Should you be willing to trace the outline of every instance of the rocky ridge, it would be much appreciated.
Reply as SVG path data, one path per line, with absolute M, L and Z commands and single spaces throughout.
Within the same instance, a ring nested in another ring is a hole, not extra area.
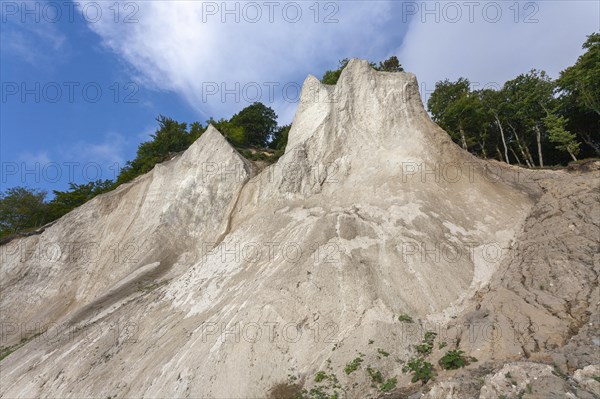
M 74 210 L 38 235 L 14 240 L 1 247 L 0 308 L 3 323 L 2 344 L 10 354 L 0 362 L 0 397 L 196 397 L 229 398 L 266 397 L 276 384 L 303 385 L 352 398 L 383 396 L 472 397 L 570 395 L 597 396 L 598 336 L 598 242 L 599 232 L 598 171 L 532 171 L 475 158 L 452 143 L 447 134 L 430 120 L 422 105 L 414 74 L 376 72 L 364 61 L 352 60 L 335 86 L 322 85 L 311 75 L 305 82 L 285 153 L 275 164 L 259 170 L 247 161 L 212 127 L 183 154 L 156 166 L 152 171 Z M 430 330 L 437 334 L 426 358 L 436 367 L 437 379 L 422 386 L 402 370 Z M 442 371 L 437 362 L 448 350 L 457 348 L 478 360 L 457 371 Z M 329 377 L 317 384 L 315 377 L 320 370 Z

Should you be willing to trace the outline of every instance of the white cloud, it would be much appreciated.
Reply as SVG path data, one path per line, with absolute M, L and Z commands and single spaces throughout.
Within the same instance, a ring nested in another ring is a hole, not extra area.
M 123 154 L 127 144 L 127 141 L 123 135 L 114 132 L 110 132 L 104 136 L 102 141 L 98 143 L 80 142 L 75 143 L 69 151 L 72 154 L 77 154 L 80 160 L 84 162 L 95 162 L 103 166 L 118 165 L 123 166 L 125 161 L 124 154 Z
M 65 145 L 54 148 L 56 154 L 54 158 L 59 159 L 58 163 L 62 168 L 69 181 L 79 182 L 84 182 L 93 181 L 99 179 L 115 179 L 119 171 L 125 164 L 126 158 L 125 153 L 127 149 L 129 142 L 123 135 L 115 132 L 109 132 L 103 136 L 100 140 L 93 142 L 81 140 Z
M 101 36 L 105 45 L 134 67 L 139 81 L 157 89 L 169 90 L 180 94 L 196 109 L 206 116 L 227 117 L 249 103 L 244 100 L 254 98 L 255 81 L 261 89 L 263 96 L 260 100 L 270 104 L 268 84 L 276 83 L 274 104 L 277 112 L 289 118 L 291 104 L 282 100 L 282 85 L 292 82 L 301 83 L 308 73 L 320 74 L 327 68 L 336 67 L 337 60 L 352 55 L 370 56 L 388 51 L 390 47 L 383 38 L 382 24 L 391 20 L 393 1 L 373 1 L 331 2 L 327 9 L 324 2 L 319 3 L 318 23 L 315 23 L 314 2 L 282 2 L 270 9 L 264 2 L 256 2 L 262 14 L 258 23 L 249 23 L 255 17 L 257 8 L 247 8 L 247 4 L 252 2 L 153 1 L 136 3 L 140 7 L 134 16 L 138 23 L 114 23 L 112 18 L 104 18 L 96 23 L 90 23 L 89 27 Z M 243 90 L 237 104 L 233 95 L 227 95 L 225 104 L 221 101 L 222 83 L 233 89 L 237 81 L 242 89 L 248 83 L 245 99 Z M 223 4 L 230 9 L 238 8 L 239 23 L 235 22 L 235 14 L 223 14 Z M 296 6 L 300 7 L 302 15 L 297 23 L 290 22 L 295 16 Z M 324 19 L 332 13 L 338 23 L 324 23 Z M 212 95 L 206 95 L 206 88 L 214 89 L 216 83 L 219 93 Z
M 28 151 L 20 153 L 18 157 L 20 172 L 14 178 L 20 178 L 20 184 L 31 185 L 39 185 L 41 181 L 50 184 L 54 189 L 57 182 L 68 183 L 66 182 L 84 183 L 101 179 L 115 179 L 119 171 L 125 165 L 125 151 L 129 142 L 124 136 L 115 132 L 109 132 L 97 142 L 79 141 L 64 145 L 60 145 L 50 149 L 33 152 Z
M 51 161 L 47 151 L 41 151 L 34 153 L 27 151 L 20 154 L 18 158 L 20 162 L 24 162 L 27 165 L 33 166 L 38 165 L 41 167 L 50 163 Z
M 457 23 L 448 23 L 458 15 L 448 8 L 444 11 L 445 2 L 417 3 L 420 7 L 411 21 L 406 38 L 398 53 L 406 69 L 416 74 L 421 85 L 421 92 L 432 90 L 436 82 L 447 78 L 454 80 L 461 76 L 483 85 L 499 85 L 533 68 L 546 70 L 552 78 L 556 78 L 561 70 L 574 63 L 582 52 L 581 47 L 587 35 L 599 29 L 600 3 L 591 1 L 558 1 L 519 2 L 515 8 L 515 2 L 475 2 L 479 5 L 473 9 L 473 24 L 469 20 L 469 10 L 463 2 L 453 3 L 461 5 L 462 17 Z M 422 14 L 425 9 L 434 10 L 435 3 L 439 6 L 440 23 L 435 23 L 434 15 Z M 501 16 L 496 17 L 496 4 L 501 7 Z
M 230 94 L 222 101 L 223 85 L 230 89 L 238 82 L 241 88 L 254 82 L 262 89 L 261 101 L 275 107 L 281 122 L 291 121 L 296 105 L 282 100 L 282 86 L 287 83 L 301 84 L 308 73 L 319 75 L 326 69 L 334 67 L 336 60 L 349 56 L 367 58 L 376 62 L 392 54 L 398 55 L 405 68 L 415 73 L 427 89 L 433 89 L 436 81 L 464 76 L 474 82 L 499 84 L 533 68 L 544 69 L 555 78 L 559 71 L 576 60 L 586 35 L 598 29 L 599 5 L 591 1 L 567 1 L 521 2 L 514 8 L 515 2 L 432 2 L 357 1 L 319 2 L 319 23 L 314 23 L 314 2 L 281 2 L 274 10 L 272 23 L 265 2 L 159 1 L 135 3 L 139 8 L 133 16 L 138 23 L 122 23 L 126 13 L 122 11 L 119 23 L 114 23 L 113 12 L 105 8 L 105 18 L 89 25 L 102 39 L 105 46 L 118 55 L 131 66 L 138 81 L 152 88 L 178 93 L 203 116 L 227 117 L 247 105 L 254 92 L 252 88 L 237 100 Z M 299 4 L 303 15 L 298 23 L 289 22 L 294 10 L 288 6 L 287 21 L 284 17 L 284 5 Z M 247 22 L 256 14 L 252 9 L 244 8 L 245 4 L 258 4 L 262 14 L 258 23 Z M 457 23 L 444 22 L 455 17 L 448 4 L 457 4 L 463 14 Z M 277 82 L 275 101 L 269 99 L 268 82 Z M 323 19 L 332 11 L 338 23 L 323 23 Z M 496 23 L 492 23 L 496 6 L 500 6 L 502 14 Z M 440 23 L 435 23 L 436 12 L 420 15 L 422 11 L 436 8 Z M 233 14 L 224 14 L 222 8 L 224 4 L 230 9 L 237 7 Z M 467 4 L 475 4 L 472 24 Z M 208 88 L 218 90 L 215 94 L 207 94 Z M 235 23 L 236 12 L 241 20 Z
M 25 19 L 25 22 L 13 15 L 9 16 L 3 15 L 3 30 L 1 40 L 3 50 L 19 58 L 32 65 L 47 68 L 65 63 L 69 50 L 66 35 L 59 30 L 56 25 L 43 19 L 37 22 L 32 18 Z

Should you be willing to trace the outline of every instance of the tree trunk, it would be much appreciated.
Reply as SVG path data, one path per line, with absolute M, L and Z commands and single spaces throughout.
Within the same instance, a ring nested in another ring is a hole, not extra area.
M 596 100 L 595 102 L 594 99 L 594 95 L 590 94 L 588 90 L 584 89 L 580 83 L 579 87 L 580 93 L 584 100 L 584 104 L 585 104 L 597 114 L 600 115 L 600 110 L 599 105 Z
M 541 143 L 541 133 L 540 129 L 538 125 L 535 125 L 536 137 L 537 141 L 537 145 L 539 161 L 539 165 L 540 167 L 544 167 L 542 152 Z
M 527 145 L 525 144 L 527 143 L 523 143 L 524 148 L 530 163 L 531 167 L 534 167 L 535 165 L 535 163 Z
M 465 134 L 463 129 L 462 126 L 460 126 L 459 131 L 460 131 L 462 146 L 464 150 L 468 150 L 466 140 Z
M 488 157 L 485 147 L 485 141 L 481 142 L 480 143 L 481 147 L 481 151 L 484 159 L 487 159 Z
M 572 157 L 573 161 L 577 161 L 577 159 L 575 155 L 570 151 L 568 151 L 569 155 Z
M 600 147 L 591 140 L 591 136 L 589 134 L 585 133 L 581 133 L 580 135 L 585 143 L 589 145 L 595 152 L 599 157 L 600 155 Z
M 512 147 L 510 147 L 510 149 L 514 156 L 519 166 L 521 166 L 522 165 L 519 158 Z
M 517 133 L 515 128 L 510 124 L 509 124 L 515 136 L 516 141 L 519 149 L 524 159 L 527 166 L 532 167 L 533 167 L 533 163 L 532 159 L 530 162 L 530 153 L 528 158 L 528 151 L 526 145 L 525 147 L 525 151 L 524 149 L 520 139 Z M 525 152 L 527 149 L 527 153 Z
M 510 163 L 508 155 L 508 151 L 507 147 L 504 133 L 502 125 L 497 115 L 493 115 L 495 116 L 496 124 L 498 125 L 501 135 L 503 145 L 504 149 L 505 162 L 509 165 Z
M 500 162 L 504 161 L 505 162 L 504 158 L 498 146 L 496 146 L 497 155 Z

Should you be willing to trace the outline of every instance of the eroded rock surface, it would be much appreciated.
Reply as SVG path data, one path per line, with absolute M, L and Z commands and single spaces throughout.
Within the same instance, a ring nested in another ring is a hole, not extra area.
M 353 398 L 425 393 L 432 397 L 463 397 L 464 389 L 482 397 L 501 391 L 494 375 L 509 361 L 530 360 L 541 377 L 554 361 L 563 373 L 578 372 L 582 392 L 594 392 L 588 366 L 599 363 L 594 338 L 598 330 L 598 234 L 599 222 L 597 194 L 598 172 L 530 171 L 478 159 L 460 149 L 427 115 L 419 97 L 417 80 L 412 74 L 375 72 L 365 61 L 352 60 L 335 86 L 324 86 L 313 77 L 307 78 L 285 153 L 277 163 L 258 172 L 212 127 L 182 155 L 155 167 L 151 172 L 74 210 L 39 235 L 15 240 L 3 247 L 1 275 L 2 345 L 15 351 L 0 362 L 1 397 L 198 397 L 231 398 L 265 397 L 274 385 L 298 378 L 308 389 L 316 387 Z M 430 357 L 440 375 L 422 388 L 401 371 L 427 330 L 437 333 Z M 479 360 L 458 371 L 440 371 L 436 361 L 448 350 L 456 347 Z M 94 245 L 98 256 L 80 251 L 58 259 L 32 255 L 34 249 L 63 248 L 68 243 Z M 329 378 L 315 383 L 316 372 L 325 371 Z M 373 382 L 373 370 L 380 371 L 382 382 Z M 570 386 L 557 384 L 558 392 L 569 392 Z M 399 321 L 400 314 L 412 318 L 413 323 Z M 347 367 L 358 357 L 356 371 Z

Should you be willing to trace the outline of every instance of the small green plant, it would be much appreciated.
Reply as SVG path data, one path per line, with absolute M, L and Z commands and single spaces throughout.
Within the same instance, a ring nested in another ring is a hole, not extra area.
M 440 350 L 447 346 L 447 343 L 444 341 L 440 342 L 439 341 L 438 347 Z
M 319 387 L 314 387 L 310 389 L 309 394 L 311 399 L 331 399 L 330 395 L 327 394 L 325 390 L 326 388 L 322 386 L 317 386 Z
M 505 378 L 510 379 L 512 378 L 512 376 L 510 372 L 508 372 L 505 374 Z
M 383 377 L 380 371 L 376 369 L 370 368 L 372 367 L 367 367 L 367 372 L 371 378 L 372 381 L 376 383 L 383 383 Z
M 4 348 L 0 348 L 0 361 L 2 360 L 16 350 L 16 348 L 14 347 L 6 347 Z
M 413 323 L 413 318 L 406 314 L 402 314 L 398 316 L 398 320 L 401 322 L 409 323 Z
M 374 340 L 370 339 L 368 342 L 369 346 L 370 345 L 374 343 Z
M 435 338 L 437 335 L 438 334 L 432 331 L 426 331 L 424 335 L 424 342 L 433 344 L 432 343 L 434 342 Z
M 600 382 L 600 376 L 595 376 L 595 375 L 591 377 L 593 379 L 598 382 Z
M 381 384 L 379 390 L 382 392 L 387 392 L 392 390 L 396 388 L 397 382 L 396 376 L 392 378 L 388 379 L 385 383 Z
M 415 347 L 418 354 L 425 356 L 431 354 L 433 348 L 432 344 L 425 342 L 420 344 L 419 344 Z
M 417 352 L 421 355 L 423 356 L 427 356 L 432 353 L 433 348 L 433 344 L 437 335 L 438 334 L 432 331 L 428 331 L 426 332 L 425 332 L 423 341 L 415 347 Z
M 388 357 L 389 355 L 389 353 L 380 348 L 377 349 L 377 350 L 379 354 L 385 357 Z
M 339 381 L 338 380 L 336 375 L 332 373 L 328 374 L 324 371 L 320 371 L 315 374 L 315 376 L 314 381 L 318 383 L 321 382 L 326 381 L 330 381 L 332 385 L 333 383 L 333 388 L 337 387 Z
M 44 333 L 44 331 L 41 331 L 27 337 L 22 337 L 19 342 L 11 346 L 7 347 L 0 347 L 0 361 L 2 360 L 30 341 L 36 338 Z
M 478 361 L 474 358 L 468 358 L 464 356 L 464 351 L 460 350 L 450 350 L 440 359 L 439 363 L 442 368 L 448 370 L 461 368 L 469 364 L 470 361 Z
M 327 379 L 328 376 L 326 372 L 324 371 L 318 371 L 315 376 L 314 381 L 318 383 L 326 379 Z
M 362 357 L 359 356 L 345 366 L 344 371 L 347 375 L 348 375 L 357 370 L 360 366 L 363 361 Z
M 411 358 L 403 368 L 403 372 L 412 372 L 413 376 L 411 381 L 414 383 L 421 380 L 423 384 L 434 378 L 433 370 L 433 366 L 431 363 L 423 361 L 423 358 Z

